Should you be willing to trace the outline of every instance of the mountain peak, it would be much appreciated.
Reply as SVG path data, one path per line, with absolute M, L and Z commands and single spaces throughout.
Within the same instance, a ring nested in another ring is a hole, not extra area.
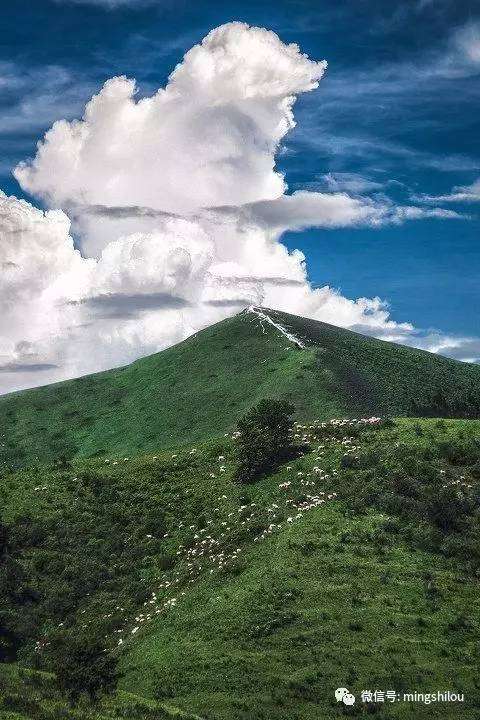
M 272 317 L 272 313 L 275 317 L 275 311 L 259 306 L 250 305 L 245 312 L 253 314 L 259 318 L 262 328 L 264 327 L 263 323 L 267 323 L 274 327 L 292 343 L 300 349 L 304 349 L 306 346 L 303 341 L 285 328 L 280 322 L 276 322 Z

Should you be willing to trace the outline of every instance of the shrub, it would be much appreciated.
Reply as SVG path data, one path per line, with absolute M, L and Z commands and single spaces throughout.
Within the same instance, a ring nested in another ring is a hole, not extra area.
M 349 469 L 354 467 L 358 465 L 358 459 L 350 454 L 346 454 L 342 456 L 341 461 L 341 467 L 344 469 Z
M 430 520 L 440 528 L 443 532 L 448 533 L 461 530 L 462 529 L 466 513 L 465 503 L 458 497 L 457 492 L 452 486 L 440 489 L 435 497 L 433 497 L 427 508 Z
M 361 632 L 365 629 L 362 623 L 358 621 L 353 621 L 348 624 L 348 629 L 354 632 Z
M 448 625 L 448 629 L 452 631 L 456 631 L 467 630 L 471 629 L 472 625 L 469 619 L 462 613 L 460 613 L 451 620 Z
M 414 431 L 417 436 L 423 436 L 424 432 L 423 428 L 421 424 L 417 422 L 414 426 Z
M 441 456 L 447 459 L 451 464 L 460 466 L 473 465 L 480 461 L 480 443 L 477 438 L 473 438 L 465 440 L 461 432 L 459 432 L 456 439 L 448 441 L 441 441 L 438 446 Z

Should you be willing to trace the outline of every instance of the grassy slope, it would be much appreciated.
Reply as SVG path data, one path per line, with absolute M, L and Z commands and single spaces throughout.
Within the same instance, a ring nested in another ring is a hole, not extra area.
M 118 605 L 130 608 L 106 628 L 107 644 L 115 646 L 121 637 L 120 656 L 125 675 L 121 690 L 152 699 L 159 706 L 176 707 L 210 720 L 325 720 L 345 714 L 333 700 L 333 689 L 346 685 L 359 695 L 361 689 L 431 690 L 448 689 L 465 692 L 467 702 L 461 709 L 462 720 L 474 720 L 480 700 L 478 673 L 480 624 L 478 582 L 458 563 L 425 546 L 422 550 L 409 533 L 386 533 L 388 516 L 373 506 L 354 513 L 356 491 L 349 496 L 349 474 L 341 468 L 347 445 L 333 438 L 319 443 L 325 446 L 279 469 L 277 473 L 247 488 L 232 484 L 231 440 L 226 439 L 178 452 L 108 463 L 102 461 L 78 462 L 73 469 L 43 475 L 40 487 L 38 474 L 27 470 L 7 480 L 3 494 L 4 519 L 9 522 L 22 515 L 54 520 L 62 508 L 73 507 L 70 524 L 91 514 L 92 523 L 78 541 L 77 552 L 82 560 L 104 550 L 105 516 L 111 524 L 109 532 L 136 547 L 137 555 L 118 591 L 105 580 L 94 596 L 82 596 L 78 587 L 77 610 L 65 618 L 58 615 L 45 624 L 50 629 L 61 620 L 90 624 L 98 633 L 99 606 L 106 612 Z M 479 421 L 401 421 L 392 429 L 364 431 L 349 453 L 381 455 L 385 468 L 400 454 L 425 451 L 456 436 L 479 437 Z M 378 718 L 459 718 L 459 707 L 452 705 L 421 706 L 398 703 L 376 713 Z M 59 543 L 47 544 L 54 566 L 44 565 L 37 578 L 40 594 L 57 580 L 59 556 L 68 551 Z M 215 552 L 226 552 L 222 570 L 204 556 L 185 558 L 186 549 L 201 551 L 202 536 L 218 540 Z M 308 495 L 330 494 L 339 489 L 339 495 L 297 517 L 290 500 L 297 504 Z M 432 467 L 444 467 L 449 479 L 470 478 L 470 469 L 432 459 Z M 145 587 L 146 606 L 128 604 L 132 576 Z M 38 699 L 35 712 L 13 717 L 47 719 L 46 700 Z M 89 490 L 81 480 L 87 471 L 99 478 L 102 492 Z M 40 551 L 30 549 L 23 560 L 28 565 Z M 113 702 L 120 718 L 124 694 Z M 66 525 L 68 537 L 76 536 L 76 525 Z M 264 535 L 271 521 L 282 526 Z M 117 550 L 116 565 L 120 566 L 124 555 Z M 174 561 L 164 570 L 165 554 Z M 316 433 L 299 428 L 299 435 Z M 107 708 L 95 717 L 108 717 Z M 196 541 L 200 526 L 207 528 Z
M 373 413 L 396 416 L 480 417 L 480 366 L 458 362 L 438 355 L 365 336 L 324 323 L 284 313 L 269 311 L 270 315 L 299 338 L 304 338 L 316 348 L 315 354 L 317 367 L 330 377 L 332 382 L 331 389 L 341 396 L 343 405 L 349 413 L 353 411 L 360 414 Z
M 307 349 L 299 350 L 271 325 L 262 328 L 257 316 L 242 314 L 212 326 L 172 348 L 140 360 L 127 367 L 0 398 L 0 425 L 3 437 L 0 447 L 0 466 L 17 467 L 37 462 L 48 462 L 59 455 L 85 457 L 104 454 L 149 452 L 159 448 L 177 446 L 179 437 L 186 442 L 205 440 L 228 430 L 243 412 L 260 398 L 268 396 L 286 396 L 293 400 L 300 418 L 327 418 L 364 413 L 388 413 L 395 415 L 478 416 L 480 411 L 480 367 L 460 363 L 437 356 L 376 340 L 320 323 L 269 311 L 273 317 L 290 327 L 308 343 Z
M 340 508 L 327 508 L 244 556 L 248 569 L 228 582 L 202 583 L 176 612 L 171 612 L 148 633 L 126 658 L 126 686 L 139 693 L 172 696 L 175 703 L 195 710 L 203 717 L 226 720 L 245 718 L 260 720 L 320 720 L 342 715 L 333 698 L 333 689 L 346 685 L 359 696 L 361 689 L 430 690 L 448 687 L 467 694 L 469 711 L 461 717 L 475 717 L 473 709 L 480 700 L 475 681 L 478 633 L 478 587 L 463 580 L 430 553 L 415 552 L 403 546 L 389 548 L 381 558 L 369 538 L 384 521 L 383 516 L 374 513 L 361 522 L 346 519 Z M 431 607 L 422 575 L 432 573 L 441 592 L 452 599 Z M 475 616 L 476 632 L 448 633 L 454 615 Z M 361 543 L 345 546 L 343 539 L 347 532 L 361 537 Z M 405 717 L 405 707 L 398 706 L 388 717 Z M 419 708 L 415 717 L 432 717 L 430 710 Z M 433 717 L 450 717 L 448 707 Z

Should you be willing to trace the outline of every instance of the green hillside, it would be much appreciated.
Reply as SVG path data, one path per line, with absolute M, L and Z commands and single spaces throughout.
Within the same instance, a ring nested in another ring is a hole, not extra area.
M 0 719 L 5 720 L 141 720 L 160 720 L 173 717 L 209 720 L 330 720 L 347 715 L 405 719 L 422 718 L 476 720 L 480 703 L 480 597 L 477 589 L 480 575 L 480 420 L 405 419 L 394 421 L 345 421 L 297 423 L 294 434 L 303 449 L 301 455 L 252 485 L 239 485 L 234 479 L 234 443 L 232 436 L 153 454 L 76 461 L 61 468 L 26 469 L 4 476 L 1 487 L 0 648 L 7 663 L 0 667 Z M 102 638 L 107 653 L 118 659 L 122 675 L 118 692 L 94 707 L 84 703 L 69 711 L 57 688 L 49 665 L 52 649 L 64 635 L 74 639 Z M 464 694 L 464 702 L 424 704 L 402 700 L 404 692 L 447 690 Z M 361 704 L 360 692 L 368 690 L 395 690 L 402 699 L 395 703 Z M 358 698 L 353 709 L 336 703 L 333 693 L 336 687 L 348 687 Z
M 306 347 L 300 348 L 275 327 L 254 313 L 248 311 L 210 327 L 181 343 L 160 353 L 141 359 L 126 367 L 0 398 L 0 425 L 3 437 L 0 449 L 0 467 L 12 468 L 51 461 L 59 457 L 91 457 L 96 455 L 135 454 L 175 446 L 180 442 L 199 442 L 228 431 L 243 412 L 262 397 L 286 397 L 295 403 L 298 417 L 306 419 L 373 414 L 404 416 L 478 417 L 480 413 L 480 368 L 409 348 L 380 341 L 318 322 L 264 309 L 271 319 L 295 334 Z

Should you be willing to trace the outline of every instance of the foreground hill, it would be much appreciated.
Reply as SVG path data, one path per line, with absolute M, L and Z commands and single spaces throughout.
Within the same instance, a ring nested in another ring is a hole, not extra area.
M 78 460 L 71 467 L 22 470 L 3 479 L 0 500 L 4 562 L 0 564 L 0 650 L 9 664 L 0 665 L 0 719 L 5 720 L 161 720 L 172 717 L 205 720 L 330 720 L 348 715 L 407 720 L 422 718 L 476 720 L 480 703 L 478 675 L 480 626 L 478 514 L 480 507 L 480 421 L 463 420 L 407 420 L 383 423 L 376 421 L 297 424 L 295 432 L 305 448 L 301 456 L 247 487 L 234 483 L 234 440 L 229 436 L 192 447 L 133 458 Z M 84 704 L 69 710 L 49 671 L 50 650 L 65 633 L 73 639 L 101 638 L 108 653 L 117 658 L 123 673 L 118 692 L 95 707 Z M 427 693 L 450 690 L 464 695 L 463 703 L 411 703 L 402 694 L 416 691 Z M 361 690 L 396 690 L 398 703 L 361 703 Z M 333 690 L 347 686 L 358 699 L 353 709 L 335 702 Z
M 217 436 L 230 428 L 246 409 L 263 397 L 284 397 L 294 402 L 298 417 L 323 419 L 341 416 L 355 417 L 361 414 L 385 414 L 400 416 L 480 417 L 480 366 L 466 364 L 418 350 L 381 341 L 319 322 L 265 309 L 252 309 L 208 328 L 177 345 L 157 354 L 143 358 L 126 367 L 0 398 L 0 427 L 4 436 L 0 451 L 0 466 L 12 468 L 63 457 L 106 455 L 144 452 L 177 445 L 179 441 L 196 442 Z

